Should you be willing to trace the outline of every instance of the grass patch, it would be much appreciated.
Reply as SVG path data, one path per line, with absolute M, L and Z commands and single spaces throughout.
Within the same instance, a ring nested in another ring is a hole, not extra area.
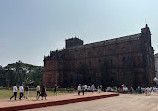
M 9 99 L 13 94 L 12 90 L 0 90 L 0 99 Z M 29 97 L 36 97 L 36 91 L 29 91 Z M 47 91 L 47 95 L 50 96 L 54 96 L 54 92 L 50 91 Z M 64 92 L 58 92 L 57 95 L 61 95 L 70 94 L 73 92 L 68 93 L 66 92 L 62 93 Z M 17 98 L 19 98 L 19 91 L 17 94 Z M 25 96 L 25 93 L 24 94 Z
M 0 99 L 6 99 L 11 97 L 13 93 L 11 90 L 0 90 Z

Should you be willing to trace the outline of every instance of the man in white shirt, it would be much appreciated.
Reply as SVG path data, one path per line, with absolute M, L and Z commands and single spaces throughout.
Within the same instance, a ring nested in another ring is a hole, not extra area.
M 85 91 L 87 94 L 88 86 L 87 85 L 83 86 L 85 87 Z
M 16 101 L 17 93 L 17 86 L 15 86 L 17 85 L 13 86 L 13 93 L 14 93 L 12 97 L 10 97 L 10 101 L 14 96 Z
M 92 93 L 94 92 L 95 88 L 94 83 L 91 87 Z
M 36 95 L 36 99 L 38 100 L 40 96 L 40 87 L 41 86 L 37 85 L 36 90 L 37 94 Z
M 79 84 L 77 88 L 78 92 L 78 95 L 80 95 L 81 89 L 81 84 Z
M 20 85 L 19 90 L 20 95 L 19 99 L 20 101 L 23 96 L 24 89 L 22 85 Z

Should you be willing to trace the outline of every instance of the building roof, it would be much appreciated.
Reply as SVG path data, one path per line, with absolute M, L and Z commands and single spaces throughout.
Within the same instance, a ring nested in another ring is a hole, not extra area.
M 134 40 L 138 40 L 141 35 L 141 33 L 137 33 L 139 34 L 135 34 L 121 37 L 107 40 L 96 42 L 88 44 L 86 44 L 82 45 L 69 48 L 68 50 L 73 51 L 74 50 L 78 50 L 84 48 L 98 47 L 99 46 L 107 45 L 111 44 L 124 42 Z

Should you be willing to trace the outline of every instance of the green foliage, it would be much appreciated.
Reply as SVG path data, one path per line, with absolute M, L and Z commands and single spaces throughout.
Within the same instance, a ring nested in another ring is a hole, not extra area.
M 0 86 L 0 90 L 12 90 L 12 87 L 11 87 L 7 88 L 9 87 L 4 87 Z
M 74 92 L 75 91 L 74 88 L 57 88 L 57 91 L 60 92 Z M 54 91 L 54 88 L 47 88 L 47 91 Z
M 18 61 L 18 62 L 10 64 L 8 64 L 8 65 L 4 67 L 0 66 L 0 86 L 8 87 L 13 86 L 16 84 L 17 85 L 23 84 L 26 85 L 32 86 L 36 86 L 37 84 L 42 85 L 42 79 L 43 67 L 41 66 L 36 66 L 29 64 L 23 63 L 20 61 Z
M 13 91 L 9 90 L 6 90 L 2 89 L 4 90 L 0 90 L 0 99 L 8 99 L 13 95 Z

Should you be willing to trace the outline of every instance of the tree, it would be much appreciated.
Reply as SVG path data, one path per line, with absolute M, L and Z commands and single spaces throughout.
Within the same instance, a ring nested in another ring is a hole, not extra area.
M 23 83 L 28 83 L 30 85 L 36 86 L 37 84 L 42 85 L 42 79 L 43 67 L 41 66 L 36 66 L 29 64 L 23 63 L 20 61 L 18 61 L 18 62 L 10 64 L 8 64 L 8 65 L 4 67 L 0 66 L 0 86 L 2 86 L 9 87 L 14 85 L 15 84 L 19 85 Z
M 2 66 L 0 66 L 0 86 L 4 86 L 5 81 L 4 70 Z

